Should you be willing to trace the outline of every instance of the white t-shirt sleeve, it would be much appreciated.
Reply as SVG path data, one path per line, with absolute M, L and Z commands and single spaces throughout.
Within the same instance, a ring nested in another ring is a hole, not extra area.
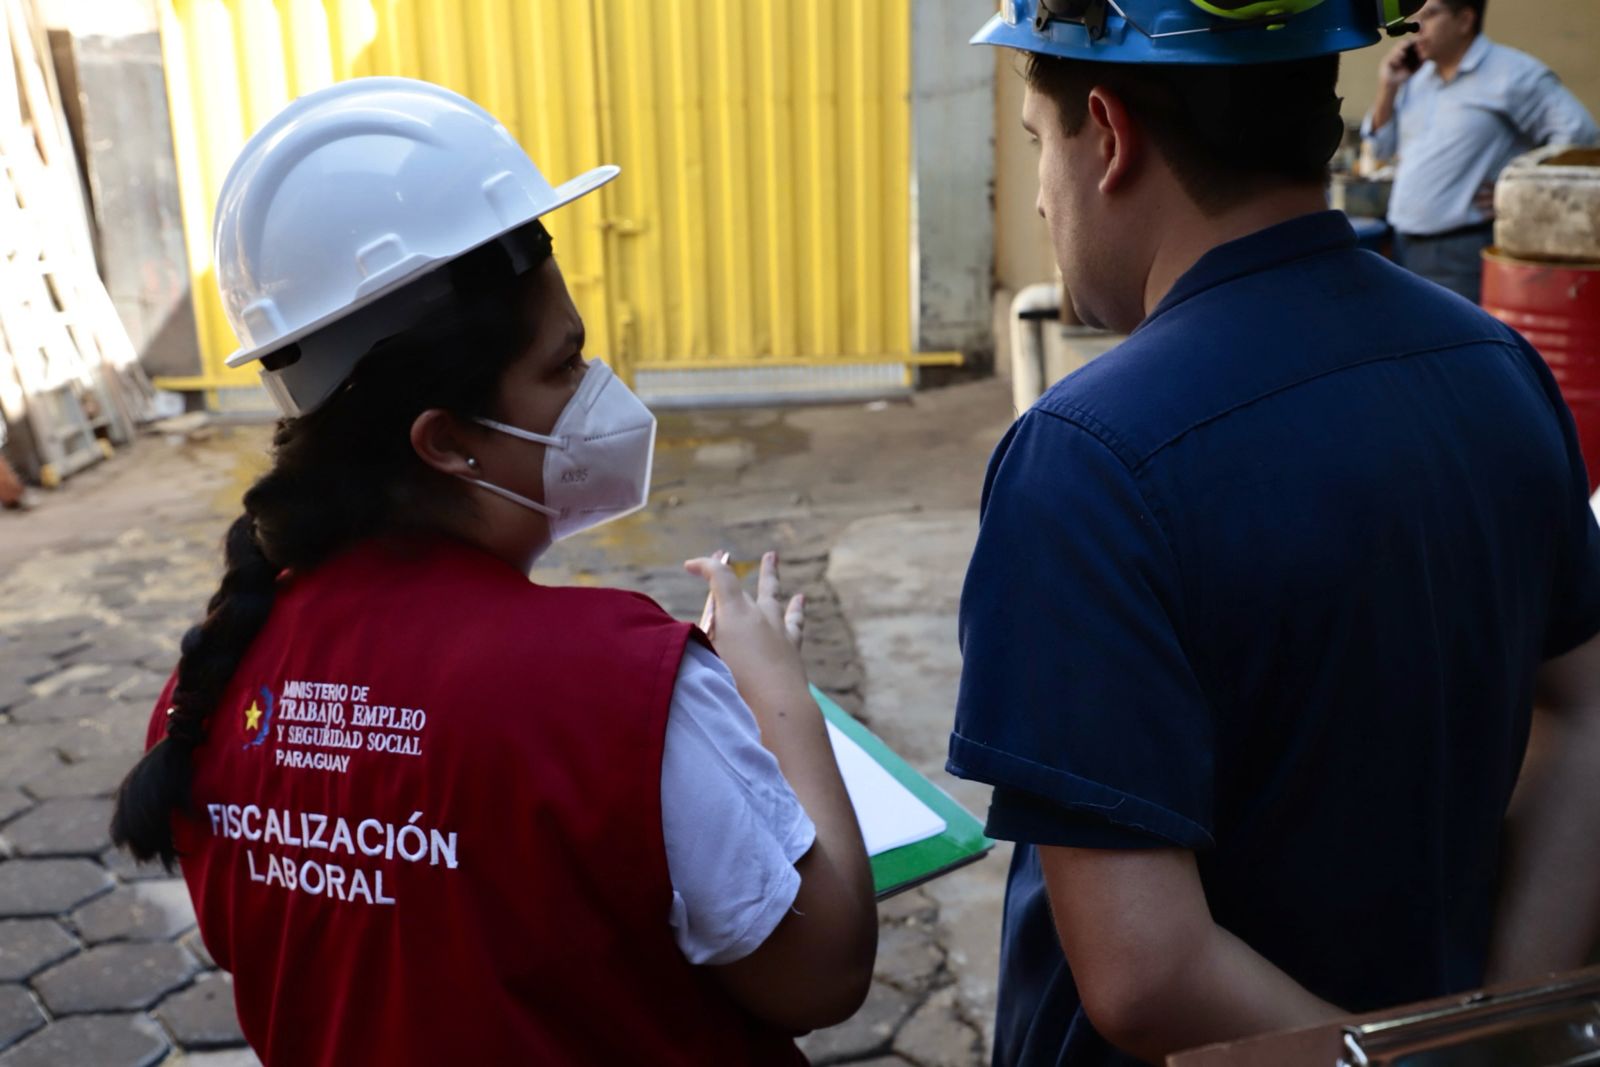
M 668 922 L 685 957 L 693 964 L 725 964 L 746 957 L 767 939 L 791 906 L 801 884 L 794 863 L 811 848 L 816 830 L 770 753 L 761 745 L 758 726 L 722 660 L 700 645 L 690 641 L 680 664 L 666 726 L 661 782 L 663 831 L 673 898 Z

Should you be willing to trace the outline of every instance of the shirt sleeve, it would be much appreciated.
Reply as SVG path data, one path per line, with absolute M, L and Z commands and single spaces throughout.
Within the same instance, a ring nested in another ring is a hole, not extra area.
M 1373 130 L 1372 112 L 1368 112 L 1361 125 L 1361 137 L 1372 144 L 1374 154 L 1377 158 L 1385 160 L 1393 159 L 1397 152 L 1402 108 L 1405 97 L 1405 85 L 1397 93 L 1390 119 L 1381 129 Z
M 1574 419 L 1547 364 L 1526 340 L 1514 335 L 1524 359 L 1538 378 L 1560 427 L 1568 459 L 1568 485 L 1564 527 L 1557 532 L 1557 571 L 1543 651 L 1546 658 L 1554 658 L 1578 647 L 1600 632 L 1600 526 L 1589 498 L 1589 478 Z
M 801 884 L 794 863 L 811 848 L 816 830 L 772 756 L 761 744 L 758 726 L 726 666 L 710 651 L 692 641 L 686 648 L 674 688 L 666 727 L 661 782 L 664 839 L 673 898 L 668 921 L 681 952 L 693 964 L 726 964 L 748 956 L 768 938 L 793 903 Z
M 1511 118 L 1516 127 L 1536 145 L 1561 144 L 1589 145 L 1600 142 L 1600 130 L 1581 102 L 1563 85 L 1554 73 L 1547 69 L 1542 69 L 1533 76 L 1519 81 L 1510 104 Z
M 1181 593 L 1176 560 L 1136 476 L 1099 437 L 1061 416 L 1035 407 L 1019 419 L 991 461 L 977 542 L 959 606 L 963 669 L 947 768 L 954 774 L 997 786 L 1000 805 L 991 811 L 990 833 L 1010 839 L 1085 847 L 1126 847 L 1133 842 L 1200 849 L 1211 844 L 1214 734 L 1211 710 L 1185 650 Z M 1046 804 L 1018 805 L 1017 797 Z

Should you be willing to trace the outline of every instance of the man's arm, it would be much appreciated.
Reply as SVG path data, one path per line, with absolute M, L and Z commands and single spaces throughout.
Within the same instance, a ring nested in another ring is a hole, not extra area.
M 1533 732 L 1505 825 L 1500 895 L 1486 979 L 1489 984 L 1523 979 L 1582 966 L 1600 935 L 1600 635 L 1575 650 L 1546 663 L 1538 672 Z
M 1362 136 L 1373 143 L 1374 153 L 1380 159 L 1393 158 L 1398 147 L 1398 97 L 1403 86 L 1409 80 L 1411 72 L 1405 64 L 1406 44 L 1395 46 L 1380 66 L 1378 90 L 1372 111 L 1367 115 L 1362 127 Z
M 1099 850 L 1040 846 L 1038 850 L 1059 938 L 1088 1016 L 1101 1035 L 1124 1051 L 1154 1063 L 1181 1049 L 1276 1030 L 1319 1024 L 1347 1014 L 1312 994 L 1212 920 L 1192 853 L 1181 849 Z
M 1569 91 L 1551 71 L 1543 70 L 1537 76 L 1519 84 L 1513 106 L 1513 118 L 1517 126 L 1535 145 L 1564 144 L 1588 145 L 1600 142 L 1600 129 L 1581 102 Z

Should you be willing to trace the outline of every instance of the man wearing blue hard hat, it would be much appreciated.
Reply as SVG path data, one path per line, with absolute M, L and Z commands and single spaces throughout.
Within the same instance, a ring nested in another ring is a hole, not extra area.
M 994 786 L 989 833 L 1016 842 L 1003 919 L 996 1064 L 1124 1064 L 1242 1035 L 1284 1029 L 1581 964 L 1600 927 L 1600 546 L 1573 424 L 1546 366 L 1521 338 L 1465 301 L 1361 249 L 1343 215 L 1325 210 L 1326 163 L 1340 141 L 1337 54 L 1405 31 L 1418 0 L 1006 0 L 973 41 L 1019 50 L 1027 87 L 1021 120 L 1039 142 L 1039 203 L 1072 304 L 1083 320 L 1131 334 L 1119 347 L 1051 388 L 1006 434 L 990 464 L 959 620 L 964 666 L 948 768 Z

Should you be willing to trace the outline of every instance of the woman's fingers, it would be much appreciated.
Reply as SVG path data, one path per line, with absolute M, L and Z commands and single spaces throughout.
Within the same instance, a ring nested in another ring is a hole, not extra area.
M 797 648 L 801 646 L 803 638 L 804 618 L 804 598 L 802 594 L 797 594 L 790 598 L 784 614 L 784 623 L 785 631 L 790 640 Z
M 777 551 L 767 551 L 761 558 L 758 577 L 757 590 L 757 601 L 777 599 L 779 584 Z
M 715 593 L 709 590 L 699 622 L 699 628 L 709 639 L 713 637 L 715 618 Z M 728 563 L 729 553 L 725 551 L 714 551 L 709 558 L 719 561 L 724 564 Z
M 687 571 L 707 581 L 714 605 L 713 610 L 729 603 L 740 595 L 740 588 L 738 578 L 726 563 L 726 553 L 722 553 L 720 558 L 716 555 L 692 559 L 685 562 L 684 566 Z

